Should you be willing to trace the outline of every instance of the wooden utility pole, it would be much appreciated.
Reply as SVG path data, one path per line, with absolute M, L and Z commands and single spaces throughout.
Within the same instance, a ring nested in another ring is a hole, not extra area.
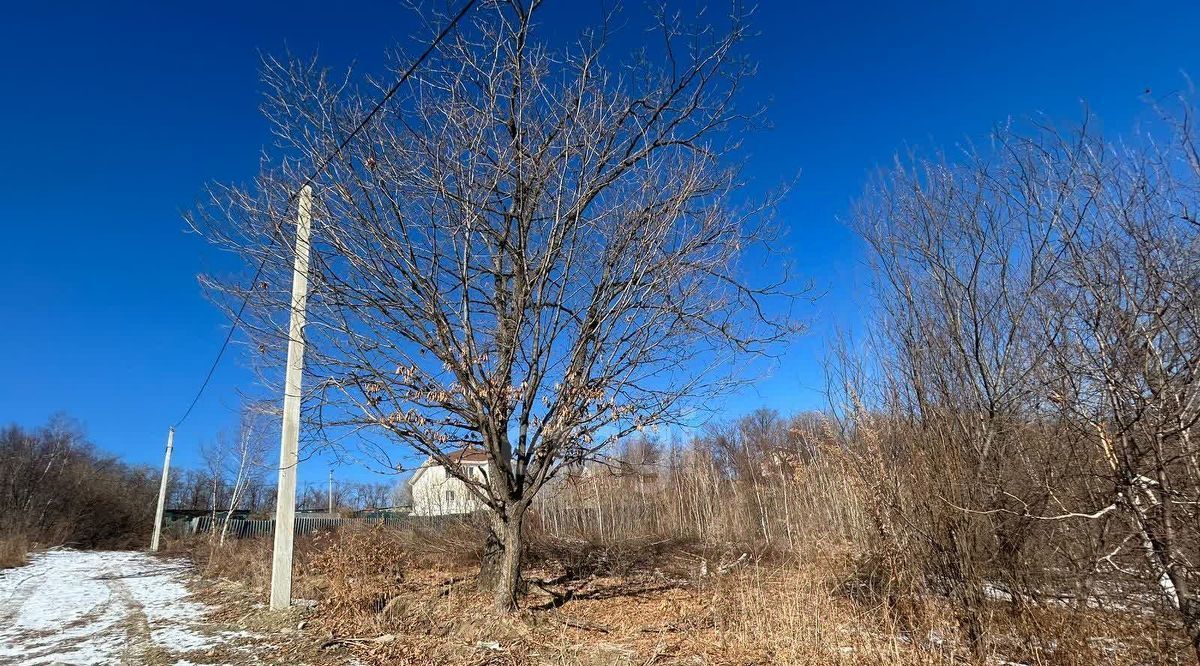
M 331 517 L 334 512 L 333 489 L 333 471 L 330 467 L 329 474 L 329 485 L 328 498 L 328 512 Z
M 161 529 L 163 521 L 165 500 L 167 491 L 170 462 L 173 446 L 174 427 L 169 427 L 168 435 L 155 516 L 155 521 L 150 549 L 158 552 L 160 541 Z
M 270 603 L 271 610 L 284 610 L 290 606 L 292 573 L 294 523 L 296 499 L 296 487 L 304 346 L 303 334 L 308 282 L 312 189 L 306 184 L 300 191 L 298 213 L 285 386 L 273 555 Z

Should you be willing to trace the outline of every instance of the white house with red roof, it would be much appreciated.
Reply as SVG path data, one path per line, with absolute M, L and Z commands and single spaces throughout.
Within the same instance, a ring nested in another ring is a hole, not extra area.
M 480 507 L 478 501 L 463 481 L 451 475 L 447 468 L 430 457 L 416 470 L 408 482 L 412 504 L 412 514 L 419 516 L 432 516 L 470 513 Z M 479 449 L 465 448 L 450 453 L 447 458 L 462 467 L 465 473 L 481 482 L 486 482 L 487 453 Z

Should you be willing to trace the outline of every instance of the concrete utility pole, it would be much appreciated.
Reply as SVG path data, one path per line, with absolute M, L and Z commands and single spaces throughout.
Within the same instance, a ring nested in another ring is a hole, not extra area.
M 161 529 L 163 521 L 165 500 L 167 491 L 170 462 L 173 446 L 174 427 L 169 428 L 159 492 L 150 551 L 158 551 L 160 542 Z
M 334 511 L 333 488 L 333 471 L 330 467 L 329 474 L 329 481 L 328 504 L 328 513 L 332 516 Z
M 301 386 L 304 350 L 303 330 L 305 323 L 309 266 L 312 189 L 306 184 L 300 191 L 299 200 L 291 306 L 280 455 L 280 463 L 273 554 L 270 605 L 271 610 L 283 610 L 290 607 L 292 572 L 293 547 L 301 399 Z

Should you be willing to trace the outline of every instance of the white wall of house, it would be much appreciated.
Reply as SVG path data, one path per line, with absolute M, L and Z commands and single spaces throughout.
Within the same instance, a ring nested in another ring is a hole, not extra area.
M 479 507 L 476 498 L 462 481 L 450 475 L 444 467 L 427 463 L 414 477 L 411 487 L 413 514 L 420 516 L 429 516 L 470 513 Z M 484 479 L 484 465 L 466 464 L 464 466 L 474 478 Z

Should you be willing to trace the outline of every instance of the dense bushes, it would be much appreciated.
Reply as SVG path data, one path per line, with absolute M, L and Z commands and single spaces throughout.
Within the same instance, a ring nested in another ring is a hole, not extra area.
M 153 470 L 129 466 L 98 452 L 84 437 L 78 426 L 63 418 L 56 418 L 42 428 L 28 429 L 13 425 L 0 430 L 0 532 L 15 543 L 17 539 L 39 545 L 65 545 L 87 548 L 112 548 L 138 546 L 148 542 L 152 524 L 158 478 Z M 15 558 L 7 558 L 14 564 L 21 563 Z
M 1050 606 L 1141 605 L 1183 625 L 1200 660 L 1200 447 L 1200 220 L 1200 163 L 1193 108 L 1160 109 L 1164 122 L 1129 140 L 1115 142 L 1098 133 L 1093 122 L 1066 132 L 1040 126 L 1005 128 L 994 135 L 990 149 L 968 150 L 952 164 L 944 156 L 900 161 L 871 184 L 850 218 L 868 249 L 875 309 L 860 349 L 842 350 L 830 382 L 839 431 L 871 488 L 872 551 L 888 554 L 880 579 L 906 586 L 910 580 L 951 600 L 961 628 L 977 654 L 987 653 L 996 637 L 987 624 L 996 599 L 1012 600 L 1007 609 L 1030 616 Z

